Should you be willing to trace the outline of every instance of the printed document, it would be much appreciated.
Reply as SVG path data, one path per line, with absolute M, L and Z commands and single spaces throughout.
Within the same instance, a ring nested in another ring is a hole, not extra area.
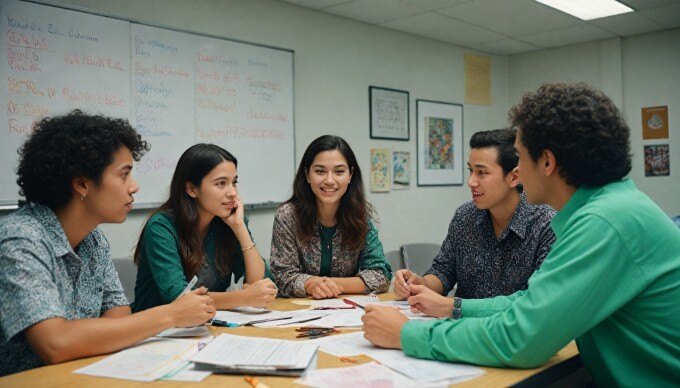
M 485 373 L 481 369 L 467 365 L 420 359 L 408 357 L 400 350 L 379 348 L 373 345 L 363 337 L 364 332 L 347 333 L 308 341 L 319 345 L 320 350 L 340 357 L 345 356 L 353 356 L 361 354 L 367 355 L 384 365 L 415 380 L 429 382 L 457 379 L 461 378 L 465 379 L 477 377 Z

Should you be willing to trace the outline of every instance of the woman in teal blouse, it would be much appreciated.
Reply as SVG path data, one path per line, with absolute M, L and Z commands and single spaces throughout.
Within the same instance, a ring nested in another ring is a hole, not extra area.
M 179 296 L 194 276 L 198 278 L 197 287 L 206 287 L 218 310 L 244 306 L 265 307 L 273 301 L 277 292 L 273 283 L 265 277 L 266 267 L 256 248 L 249 231 L 244 213 L 244 206 L 238 194 L 237 160 L 227 151 L 213 144 L 196 144 L 185 151 L 179 160 L 171 182 L 170 197 L 148 220 L 141 234 L 133 257 L 139 268 L 136 283 L 133 311 L 139 311 L 171 302 Z M 236 281 L 245 275 L 243 290 L 227 292 L 233 274 Z

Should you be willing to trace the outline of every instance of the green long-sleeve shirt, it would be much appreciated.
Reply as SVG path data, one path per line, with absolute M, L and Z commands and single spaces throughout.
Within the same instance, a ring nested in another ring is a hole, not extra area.
M 403 351 L 410 356 L 494 366 L 529 368 L 539 366 L 575 337 L 582 358 L 598 386 L 672 386 L 680 381 L 680 231 L 660 209 L 628 179 L 592 189 L 580 188 L 551 222 L 557 239 L 540 269 L 530 278 L 528 289 L 511 295 L 487 299 L 463 300 L 461 320 L 412 321 L 404 325 L 401 334 Z

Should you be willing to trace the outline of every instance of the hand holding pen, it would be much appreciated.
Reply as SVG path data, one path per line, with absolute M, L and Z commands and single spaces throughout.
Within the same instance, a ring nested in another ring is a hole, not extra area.
M 407 298 L 412 295 L 410 288 L 410 285 L 422 285 L 423 281 L 422 277 L 413 272 L 408 269 L 402 269 L 395 272 L 394 289 L 394 294 L 398 300 L 403 300 Z
M 161 307 L 169 309 L 169 315 L 172 319 L 173 323 L 173 327 L 189 327 L 202 324 L 214 317 L 216 310 L 213 299 L 207 295 L 208 290 L 204 287 L 199 288 L 179 296 L 176 300 L 169 304 Z

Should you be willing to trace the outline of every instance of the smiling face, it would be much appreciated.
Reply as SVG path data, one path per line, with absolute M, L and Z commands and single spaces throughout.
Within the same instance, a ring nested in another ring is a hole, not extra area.
M 99 222 L 97 223 L 122 223 L 126 219 L 134 201 L 133 195 L 139 190 L 136 180 L 132 177 L 131 172 L 133 165 L 133 159 L 130 151 L 126 146 L 121 146 L 113 155 L 113 160 L 105 169 L 102 174 L 99 184 L 92 184 L 86 195 L 86 200 L 82 200 L 89 214 L 95 215 Z
M 201 217 L 207 217 L 211 219 L 216 216 L 224 218 L 230 215 L 234 207 L 234 203 L 238 194 L 238 176 L 235 164 L 228 161 L 223 161 L 212 169 L 202 180 L 199 187 L 197 187 L 190 183 L 186 183 L 186 191 L 188 195 L 195 199 Z
M 345 193 L 351 180 L 352 175 L 346 159 L 339 150 L 331 150 L 321 152 L 317 154 L 307 172 L 307 180 L 316 198 L 318 206 L 325 206 L 329 205 L 338 206 L 342 197 Z
M 469 157 L 468 166 L 470 173 L 468 184 L 470 188 L 475 206 L 480 209 L 485 209 L 492 210 L 496 207 L 511 203 L 510 199 L 514 198 L 517 194 L 516 187 L 518 183 L 517 176 L 513 170 L 505 174 L 502 167 L 498 162 L 498 150 L 494 147 L 489 147 L 485 148 L 475 148 L 471 149 Z

